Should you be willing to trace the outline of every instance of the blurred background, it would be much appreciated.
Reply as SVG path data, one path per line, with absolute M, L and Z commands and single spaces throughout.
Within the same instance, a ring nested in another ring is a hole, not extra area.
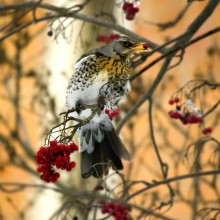
M 109 36 L 113 34 L 127 35 L 123 29 L 109 28 L 75 18 L 56 18 L 41 22 L 36 22 L 24 29 L 18 28 L 33 20 L 33 16 L 39 18 L 48 15 L 47 9 L 26 7 L 20 9 L 0 11 L 0 71 L 0 219 L 4 220 L 25 219 L 25 220 L 72 219 L 75 214 L 63 215 L 57 212 L 65 202 L 65 196 L 50 190 L 46 190 L 42 185 L 83 192 L 93 190 L 98 180 L 88 179 L 81 179 L 78 166 L 71 173 L 64 173 L 56 185 L 51 183 L 44 183 L 36 171 L 35 155 L 40 146 L 44 145 L 45 139 L 50 130 L 62 120 L 60 113 L 66 110 L 65 103 L 66 89 L 70 78 L 74 71 L 73 65 L 79 58 L 83 54 L 106 43 L 99 40 L 102 35 Z M 220 114 L 219 107 L 206 117 L 203 125 L 183 125 L 178 121 L 172 120 L 167 113 L 175 107 L 168 104 L 172 94 L 189 81 L 195 79 L 220 83 L 220 34 L 216 33 L 201 40 L 185 49 L 183 58 L 179 64 L 168 70 L 152 95 L 153 105 L 152 114 L 154 135 L 162 160 L 169 167 L 167 178 L 175 176 L 212 170 L 219 170 L 220 166 L 219 134 Z M 45 1 L 33 1 L 34 2 L 68 8 L 77 4 L 85 4 L 79 14 L 88 15 L 109 23 L 117 24 L 158 45 L 162 45 L 184 33 L 208 5 L 210 1 L 198 1 L 174 0 L 162 1 L 158 0 L 128 1 L 140 9 L 132 20 L 127 19 L 122 9 L 124 1 L 93 0 L 89 1 Z M 131 162 L 124 162 L 125 166 L 123 173 L 126 181 L 140 181 L 129 190 L 131 194 L 142 188 L 141 181 L 150 182 L 163 179 L 160 164 L 152 143 L 151 132 L 149 125 L 149 103 L 145 102 L 122 124 L 123 120 L 127 113 L 146 93 L 160 71 L 163 61 L 152 66 L 139 77 L 132 81 L 132 91 L 120 104 L 120 114 L 115 120 L 115 127 L 120 126 L 120 134 L 133 158 Z M 172 205 L 169 201 L 171 191 L 165 184 L 142 193 L 132 199 L 133 203 L 149 210 L 156 210 L 172 219 L 210 219 L 214 216 L 213 212 L 206 216 L 201 210 L 205 208 L 219 209 L 220 195 L 219 176 L 215 175 L 205 177 L 176 181 L 170 185 L 175 193 Z M 220 99 L 220 92 L 219 88 L 202 87 L 193 97 L 194 101 L 204 114 Z M 220 10 L 219 4 L 212 14 L 196 33 L 194 37 L 220 26 L 219 14 Z M 161 54 L 157 52 L 145 60 L 132 70 L 132 74 L 137 73 Z M 132 215 L 134 219 L 155 219 L 155 217 L 143 216 L 134 210 Z M 25 184 L 29 187 L 19 187 L 5 188 L 3 183 L 12 183 Z M 203 127 L 211 127 L 213 131 L 205 140 L 202 132 Z M 116 186 L 121 179 L 117 177 L 108 179 L 110 187 Z M 9 4 L 26 3 L 26 1 L 8 1 L 0 1 L 0 7 Z M 183 89 L 183 96 L 198 84 L 193 82 Z M 74 159 L 78 163 L 79 155 L 75 152 Z M 179 62 L 177 57 L 171 64 Z M 220 219 L 220 215 L 215 218 Z

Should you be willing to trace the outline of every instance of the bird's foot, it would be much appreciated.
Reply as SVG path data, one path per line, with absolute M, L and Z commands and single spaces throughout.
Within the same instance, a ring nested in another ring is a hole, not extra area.
M 84 106 L 82 102 L 80 100 L 76 102 L 75 108 L 77 113 L 79 114 L 81 111 L 82 109 L 83 111 Z
M 106 106 L 106 101 L 104 96 L 100 95 L 98 98 L 97 103 L 97 105 L 100 110 L 104 110 L 105 104 Z

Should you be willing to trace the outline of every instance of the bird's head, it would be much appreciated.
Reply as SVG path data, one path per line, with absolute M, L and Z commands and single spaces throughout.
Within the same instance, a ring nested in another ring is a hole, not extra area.
M 120 56 L 124 56 L 128 57 L 133 53 L 137 51 L 146 50 L 148 49 L 149 45 L 146 43 L 142 43 L 138 42 L 126 37 L 122 37 L 119 39 L 114 41 L 112 46 L 115 53 Z

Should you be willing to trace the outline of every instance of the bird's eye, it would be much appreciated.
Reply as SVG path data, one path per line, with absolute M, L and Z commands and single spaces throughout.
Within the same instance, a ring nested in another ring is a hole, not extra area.
M 130 47 L 132 44 L 128 41 L 122 41 L 121 44 L 125 47 Z

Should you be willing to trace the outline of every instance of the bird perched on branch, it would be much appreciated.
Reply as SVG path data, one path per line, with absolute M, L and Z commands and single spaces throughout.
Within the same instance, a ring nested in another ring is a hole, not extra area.
M 69 110 L 76 108 L 78 113 L 78 118 L 85 119 L 89 117 L 92 113 L 92 109 L 83 109 L 79 108 L 84 104 L 89 105 L 99 104 L 99 100 L 102 100 L 99 110 L 94 115 L 89 122 L 78 129 L 78 133 L 80 146 L 81 162 L 81 174 L 83 178 L 87 178 L 91 176 L 98 178 L 108 174 L 109 167 L 111 167 L 115 170 L 121 170 L 123 167 L 121 159 L 130 160 L 131 157 L 116 132 L 111 121 L 105 112 L 104 109 L 114 108 L 122 97 L 129 92 L 130 88 L 129 78 L 129 57 L 136 51 L 149 49 L 147 43 L 140 43 L 126 37 L 123 37 L 114 41 L 107 45 L 83 55 L 75 65 L 75 72 L 71 78 L 67 89 L 66 106 Z

